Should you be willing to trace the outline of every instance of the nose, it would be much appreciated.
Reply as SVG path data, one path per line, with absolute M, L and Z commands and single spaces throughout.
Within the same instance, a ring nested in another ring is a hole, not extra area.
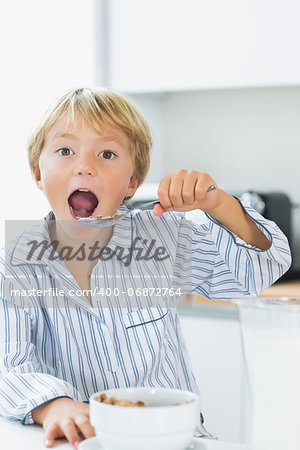
M 90 175 L 95 176 L 96 174 L 96 168 L 94 160 L 92 155 L 84 154 L 78 156 L 74 169 L 74 171 L 76 175 L 80 174 L 81 175 Z

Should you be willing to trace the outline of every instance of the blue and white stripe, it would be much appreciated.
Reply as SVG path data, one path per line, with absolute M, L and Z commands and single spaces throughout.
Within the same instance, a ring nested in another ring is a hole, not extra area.
M 271 241 L 270 249 L 262 251 L 249 245 L 209 217 L 207 223 L 200 225 L 187 220 L 183 214 L 171 212 L 155 218 L 150 211 L 132 213 L 115 225 L 113 234 L 108 246 L 129 248 L 136 237 L 141 237 L 139 245 L 147 246 L 152 239 L 156 240 L 155 248 L 162 247 L 167 248 L 169 257 L 162 261 L 133 259 L 128 266 L 115 257 L 107 261 L 98 261 L 92 272 L 91 290 L 119 287 L 120 295 L 107 298 L 96 293 L 91 303 L 83 296 L 69 296 L 70 290 L 80 288 L 62 260 L 49 261 L 49 252 L 40 260 L 36 257 L 27 262 L 28 244 L 32 239 L 49 239 L 47 224 L 55 216 L 51 212 L 41 223 L 26 231 L 0 254 L 0 324 L 0 415 L 21 420 L 25 424 L 33 423 L 31 410 L 55 397 L 66 396 L 79 401 L 87 401 L 93 392 L 109 388 L 136 386 L 170 387 L 199 392 L 183 340 L 176 305 L 177 298 L 171 295 L 136 297 L 128 296 L 128 288 L 181 288 L 181 294 L 190 293 L 200 294 L 212 299 L 227 299 L 255 296 L 281 276 L 289 267 L 291 258 L 287 240 L 275 224 L 263 218 L 252 207 L 243 207 Z M 23 290 L 57 288 L 63 290 L 63 296 L 49 295 L 17 298 L 10 293 L 11 288 Z M 208 435 L 199 418 L 198 435 Z

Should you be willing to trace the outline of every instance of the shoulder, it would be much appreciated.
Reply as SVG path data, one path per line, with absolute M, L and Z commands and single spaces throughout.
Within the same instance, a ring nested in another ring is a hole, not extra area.
M 15 250 L 18 246 L 19 241 L 21 237 L 21 235 L 17 236 L 4 244 L 6 245 L 0 248 L 0 273 L 5 276 L 7 269 L 8 265 L 10 265 L 12 256 Z
M 40 241 L 44 238 L 46 238 L 45 231 L 45 225 L 44 221 L 35 221 L 28 223 L 28 221 L 24 221 L 24 223 L 18 223 L 21 221 L 16 221 L 15 230 L 13 228 L 6 233 L 6 240 L 5 245 L 0 250 L 0 272 L 4 274 L 8 273 L 12 274 L 18 272 L 18 266 L 23 266 L 29 264 L 28 256 L 30 249 L 30 244 L 34 240 Z

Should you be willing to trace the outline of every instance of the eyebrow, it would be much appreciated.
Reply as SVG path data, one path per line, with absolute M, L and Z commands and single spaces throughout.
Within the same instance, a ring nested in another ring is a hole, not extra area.
M 72 134 L 68 133 L 64 133 L 58 132 L 54 135 L 54 138 L 65 137 L 77 138 L 76 137 L 76 136 Z
M 98 140 L 110 142 L 114 142 L 122 146 L 123 144 L 120 140 L 113 136 L 106 136 L 104 137 L 100 137 L 95 140 L 99 141 Z M 66 133 L 58 132 L 54 135 L 54 139 L 57 138 L 68 138 L 77 139 L 76 135 L 75 135 L 71 133 Z

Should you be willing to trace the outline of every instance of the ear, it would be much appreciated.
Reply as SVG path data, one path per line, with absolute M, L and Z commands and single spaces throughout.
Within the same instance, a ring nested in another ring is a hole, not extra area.
M 39 189 L 43 191 L 43 189 L 41 181 L 41 177 L 39 168 L 35 168 L 34 170 L 33 168 L 33 175 L 35 183 Z
M 131 176 L 131 177 L 127 191 L 125 197 L 129 197 L 133 196 L 138 186 L 138 180 L 133 176 Z

